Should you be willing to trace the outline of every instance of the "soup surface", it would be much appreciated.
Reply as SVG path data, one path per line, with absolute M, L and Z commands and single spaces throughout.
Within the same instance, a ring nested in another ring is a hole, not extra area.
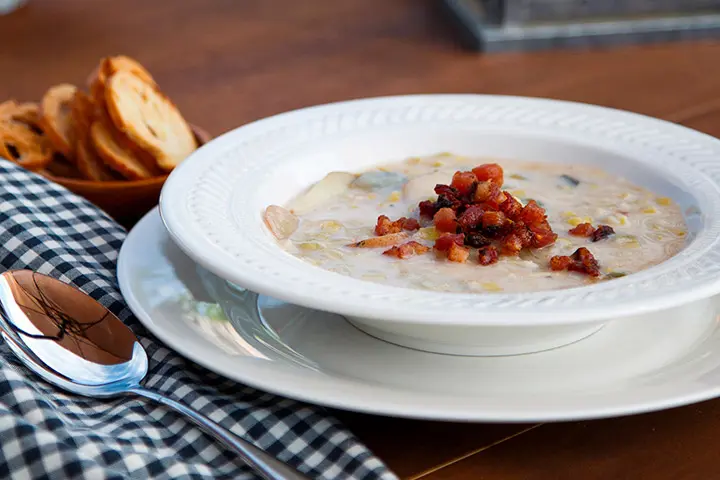
M 333 172 L 284 207 L 270 205 L 264 214 L 266 222 L 286 251 L 321 268 L 360 279 L 403 287 L 452 292 L 519 292 L 576 287 L 620 277 L 657 265 L 682 250 L 688 232 L 681 210 L 671 199 L 659 196 L 624 179 L 587 165 L 570 165 L 462 157 L 448 154 L 440 154 L 420 158 L 416 157 L 357 174 Z M 484 164 L 499 164 L 503 179 L 485 178 L 481 168 L 473 178 L 472 169 Z M 495 200 L 477 201 L 494 180 L 501 188 Z M 471 208 L 480 212 L 478 219 L 463 219 L 462 213 Z M 528 219 L 532 209 L 540 214 L 534 226 Z M 440 200 L 435 186 L 446 185 L 445 194 Z M 469 200 L 449 206 L 455 195 Z M 453 179 L 456 172 L 467 172 L 464 178 Z M 514 200 L 520 202 L 511 214 Z M 497 226 L 492 223 L 499 217 L 503 218 Z M 421 212 L 421 201 L 427 207 Z

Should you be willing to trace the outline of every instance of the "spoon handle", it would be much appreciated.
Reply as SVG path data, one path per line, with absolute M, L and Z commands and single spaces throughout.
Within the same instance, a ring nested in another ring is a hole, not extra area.
M 157 402 L 173 409 L 186 416 L 198 426 L 217 439 L 223 442 L 237 453 L 244 461 L 255 469 L 265 480 L 309 480 L 309 478 L 288 465 L 282 462 L 245 440 L 232 433 L 198 412 L 159 393 L 140 387 L 135 387 L 128 391 Z

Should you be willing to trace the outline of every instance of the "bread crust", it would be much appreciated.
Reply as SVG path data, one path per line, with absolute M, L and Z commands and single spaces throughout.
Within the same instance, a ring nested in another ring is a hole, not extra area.
M 74 153 L 74 133 L 72 128 L 71 111 L 70 107 L 77 89 L 74 85 L 68 84 L 59 84 L 48 89 L 41 102 L 40 109 L 40 126 L 48 138 L 55 149 L 67 158 L 72 158 Z

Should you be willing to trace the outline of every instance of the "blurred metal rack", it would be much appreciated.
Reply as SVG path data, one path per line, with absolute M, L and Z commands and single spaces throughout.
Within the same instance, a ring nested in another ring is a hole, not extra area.
M 580 48 L 710 38 L 720 38 L 720 0 L 442 0 L 447 11 L 458 27 L 464 41 L 472 49 L 485 52 L 541 50 L 555 48 Z

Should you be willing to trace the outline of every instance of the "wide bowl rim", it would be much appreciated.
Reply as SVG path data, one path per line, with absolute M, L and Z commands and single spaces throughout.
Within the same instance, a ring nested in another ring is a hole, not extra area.
M 683 141 L 683 155 L 689 158 L 702 150 L 703 157 L 720 155 L 720 140 L 688 128 L 643 115 L 589 104 L 527 97 L 467 94 L 428 94 L 368 98 L 313 106 L 279 114 L 231 130 L 200 148 L 169 176 L 162 189 L 159 203 L 161 216 L 168 232 L 181 249 L 203 267 L 228 280 L 249 289 L 306 307 L 329 311 L 348 316 L 406 323 L 445 325 L 508 326 L 578 324 L 653 312 L 720 293 L 720 275 L 691 283 L 687 281 L 679 287 L 653 295 L 647 287 L 654 287 L 652 275 L 662 270 L 655 267 L 622 279 L 605 282 L 604 295 L 609 298 L 600 299 L 597 286 L 538 292 L 478 295 L 436 292 L 384 286 L 389 294 L 378 294 L 377 284 L 355 279 L 341 280 L 334 274 L 305 263 L 292 267 L 304 277 L 290 284 L 282 278 L 283 268 L 275 257 L 285 253 L 277 244 L 268 251 L 230 255 L 208 237 L 217 237 L 216 232 L 206 233 L 196 231 L 188 209 L 188 198 L 197 199 L 193 187 L 208 180 L 197 178 L 217 166 L 217 157 L 239 146 L 247 149 L 255 138 L 273 138 L 273 131 L 292 132 L 292 127 L 334 115 L 369 110 L 376 111 L 398 106 L 475 105 L 508 108 L 544 109 L 557 113 L 581 113 L 589 118 L 609 119 L 623 127 L 643 134 L 643 145 L 647 144 L 650 131 L 667 143 L 668 138 Z M 662 272 L 656 286 L 666 288 L 667 280 L 678 281 L 678 269 L 697 268 L 684 254 L 678 254 L 659 266 L 673 265 L 674 270 Z M 720 245 L 715 237 L 709 238 L 706 229 L 701 232 L 706 244 L 702 255 L 711 257 L 704 263 L 720 273 Z M 708 171 L 696 172 L 693 180 L 702 183 L 707 176 L 708 183 L 701 185 L 720 205 L 720 171 L 717 179 L 710 181 Z M 616 299 L 612 296 L 635 286 L 634 281 L 641 278 L 641 295 Z M 353 285 L 351 290 L 339 291 L 331 282 Z M 713 209 L 712 220 L 720 230 L 720 214 Z M 272 263 L 272 269 L 257 266 L 266 261 Z M 321 277 L 325 281 L 319 290 L 315 279 Z M 249 175 L 245 163 L 235 161 L 235 165 L 244 165 L 243 174 Z M 245 262 L 240 269 L 237 258 Z M 585 304 L 587 297 L 596 301 Z

